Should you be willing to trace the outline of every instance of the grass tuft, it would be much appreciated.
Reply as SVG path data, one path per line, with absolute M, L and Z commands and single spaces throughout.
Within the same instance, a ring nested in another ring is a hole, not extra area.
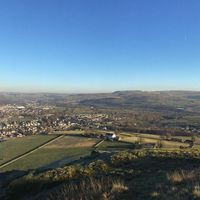
M 60 188 L 55 191 L 50 193 L 47 198 L 46 200 L 56 200 L 54 199 L 61 200 L 75 200 L 79 199 L 84 200 L 94 199 L 105 200 L 109 200 L 120 199 L 119 195 L 124 192 L 128 190 L 128 186 L 127 188 L 122 181 L 118 179 L 114 179 L 107 177 L 108 178 L 103 178 L 99 179 L 95 178 L 88 178 L 80 181 L 67 184 L 66 184 Z

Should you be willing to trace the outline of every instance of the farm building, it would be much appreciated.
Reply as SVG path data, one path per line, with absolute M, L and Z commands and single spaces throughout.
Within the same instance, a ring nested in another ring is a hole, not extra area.
M 106 132 L 105 139 L 113 141 L 114 140 L 118 137 L 117 136 L 115 133 L 107 133 Z

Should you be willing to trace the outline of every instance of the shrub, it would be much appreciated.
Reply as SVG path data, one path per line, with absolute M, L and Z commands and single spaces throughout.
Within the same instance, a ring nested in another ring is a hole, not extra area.
M 72 166 L 67 166 L 63 168 L 54 169 L 43 173 L 38 176 L 39 179 L 44 181 L 46 181 L 44 180 L 53 182 L 66 180 L 76 177 L 77 173 L 80 169 L 80 167 L 75 165 L 70 165 Z
M 98 172 L 102 173 L 101 172 L 105 173 L 108 172 L 109 168 L 107 164 L 103 161 L 102 160 L 98 160 L 89 164 L 89 168 L 94 171 L 98 173 Z
M 33 194 L 42 189 L 48 188 L 56 185 L 70 179 L 79 177 L 79 175 L 80 167 L 71 165 L 73 166 L 67 166 L 67 167 L 50 170 L 46 172 L 36 175 L 35 176 L 32 172 L 27 175 L 15 180 L 11 182 L 8 188 L 8 192 L 9 196 L 13 197 L 18 198 L 24 195 L 31 194 Z
M 117 153 L 112 156 L 111 159 L 111 163 L 114 165 L 119 165 L 124 164 L 138 158 L 136 155 L 130 152 L 124 151 Z

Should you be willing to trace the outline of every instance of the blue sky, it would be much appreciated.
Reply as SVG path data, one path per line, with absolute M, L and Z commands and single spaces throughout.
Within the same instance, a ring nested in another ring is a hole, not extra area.
M 110 92 L 108 91 L 137 89 L 144 90 L 200 90 L 200 0 L 194 0 L 5 0 L 0 0 L 0 91 L 45 92 Z

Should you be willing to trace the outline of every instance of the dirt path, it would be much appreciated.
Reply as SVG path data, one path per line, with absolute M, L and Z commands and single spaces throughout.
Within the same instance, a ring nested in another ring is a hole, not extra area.
M 10 160 L 5 163 L 1 165 L 0 164 L 0 169 L 1 169 L 11 164 L 12 163 L 13 163 L 18 160 L 27 156 L 44 147 L 57 140 L 63 137 L 65 135 L 61 135 L 57 136 L 58 137 L 52 139 L 41 145 L 21 155 L 11 160 Z
M 93 145 L 92 149 L 95 149 L 106 140 L 104 139 L 103 139 L 99 141 L 94 145 Z

